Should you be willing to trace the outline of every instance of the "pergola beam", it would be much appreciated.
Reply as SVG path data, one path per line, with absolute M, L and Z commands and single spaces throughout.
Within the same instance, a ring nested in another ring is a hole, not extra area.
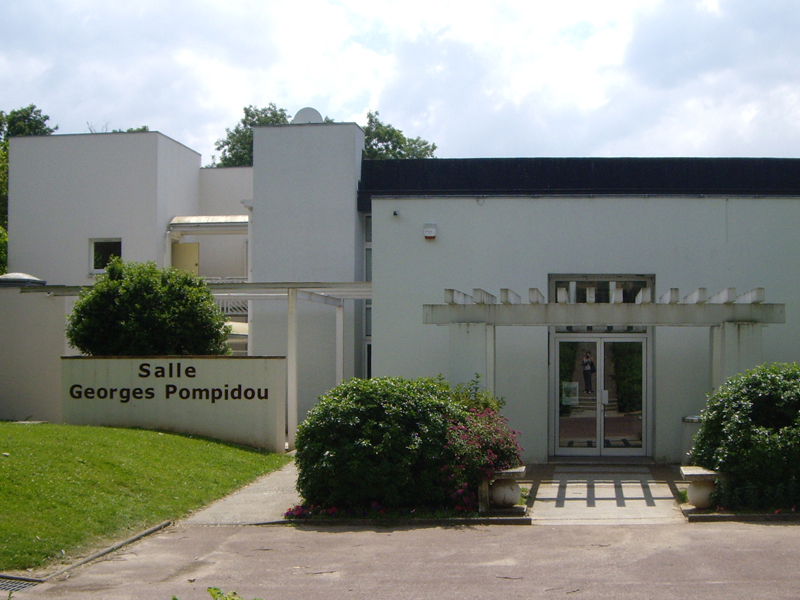
M 742 294 L 736 298 L 735 303 L 740 304 L 759 304 L 765 302 L 765 288 L 759 287 Z
M 444 299 L 445 303 L 450 305 L 457 304 L 470 304 L 474 301 L 472 297 L 459 291 L 454 289 L 445 289 L 444 294 Z
M 497 304 L 497 298 L 493 295 L 480 288 L 475 288 L 473 291 L 473 301 L 477 304 Z
M 709 298 L 708 301 L 709 304 L 730 304 L 736 301 L 737 298 L 736 289 L 735 287 L 728 287 L 714 295 Z
M 785 323 L 785 305 L 781 304 L 579 304 L 551 304 L 534 305 L 472 304 L 424 305 L 424 324 L 446 325 L 457 323 L 482 323 L 499 326 L 713 326 L 726 322 Z
M 637 294 L 635 301 L 636 304 L 647 304 L 651 303 L 652 299 L 652 289 L 647 287 L 643 287 Z M 587 300 L 588 303 L 588 297 Z
M 529 288 L 529 304 L 545 304 L 545 298 L 543 294 L 536 288 Z
M 707 288 L 701 287 L 685 297 L 683 301 L 686 304 L 705 304 L 708 300 L 708 295 Z
M 676 304 L 680 303 L 680 293 L 679 288 L 671 288 L 666 292 L 660 296 L 659 301 L 660 304 Z
M 343 301 L 342 299 L 314 292 L 306 291 L 298 288 L 297 293 L 297 298 L 303 300 L 338 307 L 343 306 Z
M 511 304 L 518 305 L 522 303 L 521 296 L 513 291 L 507 288 L 502 288 L 500 298 L 502 304 Z

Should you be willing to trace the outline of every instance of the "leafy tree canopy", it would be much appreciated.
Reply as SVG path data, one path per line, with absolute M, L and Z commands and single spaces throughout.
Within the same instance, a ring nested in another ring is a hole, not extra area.
M 58 129 L 59 126 L 51 127 L 46 124 L 50 117 L 42 114 L 41 109 L 36 108 L 34 103 L 26 107 L 10 111 L 9 113 L 0 112 L 0 139 L 7 144 L 8 138 L 16 136 L 49 135 Z
M 109 131 L 107 122 L 102 128 L 98 129 L 93 123 L 87 122 L 87 128 L 88 132 L 93 134 L 104 133 L 125 133 L 148 132 L 150 131 L 149 126 L 145 125 L 123 129 L 113 129 Z
M 413 138 L 406 137 L 401 130 L 380 121 L 378 111 L 367 113 L 367 124 L 364 129 L 365 135 L 365 146 L 364 159 L 398 159 L 433 158 L 437 145 L 419 137 Z
M 258 126 L 289 124 L 287 109 L 279 109 L 274 103 L 270 103 L 266 108 L 258 108 L 251 105 L 244 108 L 244 118 L 232 129 L 226 129 L 226 137 L 215 142 L 215 149 L 221 152 L 220 159 L 218 163 L 212 158 L 212 166 L 228 167 L 247 166 L 253 166 L 253 127 Z
M 253 127 L 257 126 L 290 124 L 287 110 L 270 103 L 267 108 L 258 108 L 252 105 L 244 108 L 244 118 L 232 129 L 226 129 L 226 136 L 215 143 L 215 149 L 221 153 L 218 163 L 213 156 L 211 166 L 227 167 L 242 166 L 253 166 Z M 365 146 L 364 159 L 392 159 L 433 158 L 437 146 L 419 137 L 411 138 L 404 135 L 402 131 L 389 124 L 380 121 L 378 111 L 370 111 L 367 116 L 367 124 L 364 129 L 365 135 Z M 325 122 L 333 121 L 325 116 Z
M 143 126 L 128 128 L 124 130 L 122 129 L 115 129 L 110 132 L 114 133 L 127 133 L 146 132 L 150 132 L 149 126 L 145 125 L 141 125 Z
M 7 219 L 8 201 L 8 160 L 9 138 L 17 136 L 49 135 L 57 130 L 59 126 L 51 127 L 46 124 L 50 117 L 42 113 L 33 103 L 26 107 L 13 110 L 7 113 L 0 111 L 0 226 L 7 229 L 8 223 Z
M 172 268 L 160 269 L 153 262 L 143 263 L 124 262 L 116 256 L 108 263 L 105 274 L 100 276 L 94 286 L 82 291 L 68 320 L 66 332 L 70 345 L 85 354 L 99 356 L 211 355 L 229 354 L 225 339 L 230 331 L 204 279 L 187 272 Z

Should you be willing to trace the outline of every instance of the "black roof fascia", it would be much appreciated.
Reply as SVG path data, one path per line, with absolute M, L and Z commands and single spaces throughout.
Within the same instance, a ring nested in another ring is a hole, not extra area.
M 774 158 L 478 158 L 464 159 L 363 160 L 358 197 L 358 211 L 369 212 L 373 196 L 544 195 L 720 195 L 743 196 L 800 196 L 800 159 Z

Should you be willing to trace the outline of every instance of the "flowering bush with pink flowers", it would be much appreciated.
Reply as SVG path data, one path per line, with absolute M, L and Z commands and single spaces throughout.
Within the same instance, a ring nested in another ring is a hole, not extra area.
M 516 437 L 517 433 L 508 427 L 507 420 L 498 412 L 489 407 L 481 411 L 472 410 L 467 413 L 465 423 L 452 422 L 449 429 L 449 442 L 463 465 L 463 480 L 472 488 L 476 488 L 481 481 L 492 478 L 496 471 L 513 468 L 520 465 L 521 448 Z
M 521 450 L 512 431 L 498 411 L 499 402 L 476 385 L 453 389 L 441 379 L 422 379 L 380 378 L 367 380 L 354 379 L 341 384 L 322 397 L 298 429 L 296 440 L 297 487 L 306 504 L 287 510 L 286 518 L 305 518 L 326 515 L 374 516 L 376 506 L 394 513 L 408 513 L 409 509 L 424 508 L 431 510 L 445 509 L 468 513 L 477 510 L 477 484 L 497 470 L 519 466 Z

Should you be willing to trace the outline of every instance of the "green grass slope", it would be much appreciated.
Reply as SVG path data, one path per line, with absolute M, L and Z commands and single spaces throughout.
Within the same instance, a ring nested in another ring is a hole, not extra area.
M 176 519 L 240 487 L 261 475 L 280 468 L 289 461 L 288 457 L 201 438 L 143 430 L 44 424 L 24 424 L 0 422 L 0 571 L 19 570 L 41 566 L 53 560 L 70 560 L 111 541 L 121 539 L 168 519 Z

